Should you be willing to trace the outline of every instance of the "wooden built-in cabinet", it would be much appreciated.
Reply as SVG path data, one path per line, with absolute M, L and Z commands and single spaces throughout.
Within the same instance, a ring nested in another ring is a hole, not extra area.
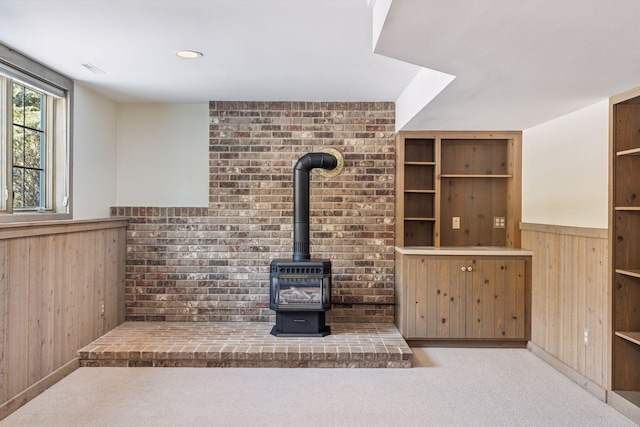
M 628 93 L 612 98 L 610 104 L 611 117 L 610 220 L 610 237 L 612 289 L 612 400 L 615 406 L 616 400 L 624 399 L 626 405 L 633 408 L 632 415 L 625 411 L 631 417 L 640 422 L 640 88 Z
M 521 132 L 446 132 L 408 131 L 399 133 L 397 137 L 397 192 L 396 215 L 397 221 L 396 244 L 401 247 L 416 246 L 502 246 L 516 248 L 520 247 L 519 225 L 521 218 Z M 453 226 L 454 217 L 459 219 L 459 229 Z
M 398 196 L 402 198 L 397 204 L 402 210 L 402 214 L 397 217 L 403 219 L 402 223 L 404 231 L 402 235 L 408 246 L 430 246 L 434 244 L 434 235 L 436 220 L 435 216 L 436 210 L 436 165 L 435 140 L 431 138 L 409 138 L 402 143 L 402 159 L 400 163 L 403 173 L 397 176 L 402 179 L 401 187 L 402 191 L 398 191 Z
M 396 269 L 396 324 L 405 338 L 420 340 L 507 341 L 526 342 L 530 334 L 530 271 L 531 252 L 520 250 L 521 192 L 521 132 L 408 131 L 397 134 Z
M 529 338 L 530 324 L 530 255 L 529 251 L 517 250 L 504 257 L 505 250 L 498 250 L 503 256 L 473 256 L 473 249 L 452 249 L 441 251 L 436 249 L 424 251 L 398 248 L 396 255 L 397 282 L 396 323 L 402 335 L 407 339 L 420 340 L 466 340 L 526 342 Z M 468 253 L 462 257 L 455 253 Z

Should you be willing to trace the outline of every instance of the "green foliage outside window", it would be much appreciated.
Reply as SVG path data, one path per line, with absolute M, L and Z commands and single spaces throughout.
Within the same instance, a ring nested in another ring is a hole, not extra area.
M 44 190 L 45 157 L 46 149 L 45 145 L 44 112 L 44 94 L 36 91 L 17 83 L 13 83 L 13 151 L 12 173 L 13 179 L 13 208 L 37 208 L 43 206 Z

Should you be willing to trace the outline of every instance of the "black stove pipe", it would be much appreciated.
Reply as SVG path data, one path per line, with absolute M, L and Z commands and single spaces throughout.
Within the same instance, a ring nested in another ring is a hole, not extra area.
M 334 156 L 330 154 L 322 152 L 309 153 L 301 157 L 297 162 L 294 168 L 294 201 L 293 224 L 294 231 L 293 238 L 293 261 L 302 261 L 310 259 L 309 228 L 310 219 L 309 216 L 309 174 L 311 169 L 318 168 L 329 170 L 334 169 L 338 164 L 338 159 Z

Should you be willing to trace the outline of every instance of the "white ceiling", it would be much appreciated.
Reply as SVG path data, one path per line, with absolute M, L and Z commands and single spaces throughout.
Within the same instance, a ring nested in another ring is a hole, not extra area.
M 0 0 L 0 42 L 52 67 L 76 80 L 99 88 L 119 102 L 205 102 L 211 100 L 394 101 L 418 70 L 417 66 L 374 54 L 372 50 L 372 13 L 365 0 Z M 173 54 L 182 48 L 201 51 L 205 56 L 195 60 L 180 59 Z M 104 75 L 96 75 L 82 67 L 82 63 L 90 63 L 104 71 Z
M 0 0 L 0 42 L 49 66 L 119 102 L 159 102 L 188 103 L 221 100 L 382 101 L 396 101 L 422 66 L 457 76 L 454 80 L 404 127 L 414 129 L 523 129 L 594 103 L 616 93 L 640 85 L 640 0 L 539 0 L 532 2 L 505 0 L 394 0 L 373 53 L 372 44 L 372 11 L 365 0 Z M 189 48 L 205 53 L 203 57 L 192 61 L 177 58 L 173 52 Z M 94 74 L 83 67 L 88 62 L 106 73 Z
M 377 53 L 454 75 L 456 79 L 404 127 L 416 129 L 523 129 L 593 104 L 610 96 L 640 85 L 640 0 L 539 0 L 533 1 L 511 0 L 394 0 L 376 48 Z

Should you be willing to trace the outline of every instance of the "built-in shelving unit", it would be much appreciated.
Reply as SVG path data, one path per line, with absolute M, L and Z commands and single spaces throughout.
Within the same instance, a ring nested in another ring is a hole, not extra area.
M 402 212 L 398 217 L 398 228 L 402 230 L 403 243 L 413 246 L 430 246 L 434 244 L 434 233 L 436 221 L 437 203 L 436 175 L 438 164 L 436 160 L 436 142 L 434 138 L 423 138 L 418 135 L 414 137 L 404 139 L 400 148 L 399 145 L 401 160 L 398 165 L 399 172 L 397 176 L 402 182 L 398 184 L 402 191 L 398 192 L 399 200 L 397 204 Z
M 611 222 L 610 227 L 612 310 L 612 386 L 611 403 L 636 421 L 640 421 L 640 131 L 640 89 L 611 99 L 610 108 L 611 112 L 610 199 Z
M 521 189 L 521 132 L 407 131 L 397 135 L 396 270 L 396 325 L 405 338 L 426 343 L 452 341 L 459 345 L 473 345 L 525 346 L 531 331 L 531 252 L 520 249 Z
M 422 246 L 499 246 L 520 248 L 519 224 L 521 217 L 521 176 L 520 172 L 521 154 L 521 132 L 452 132 L 408 131 L 399 133 L 397 137 L 397 221 L 396 244 L 401 247 Z M 459 223 L 459 227 L 453 227 L 454 217 Z

